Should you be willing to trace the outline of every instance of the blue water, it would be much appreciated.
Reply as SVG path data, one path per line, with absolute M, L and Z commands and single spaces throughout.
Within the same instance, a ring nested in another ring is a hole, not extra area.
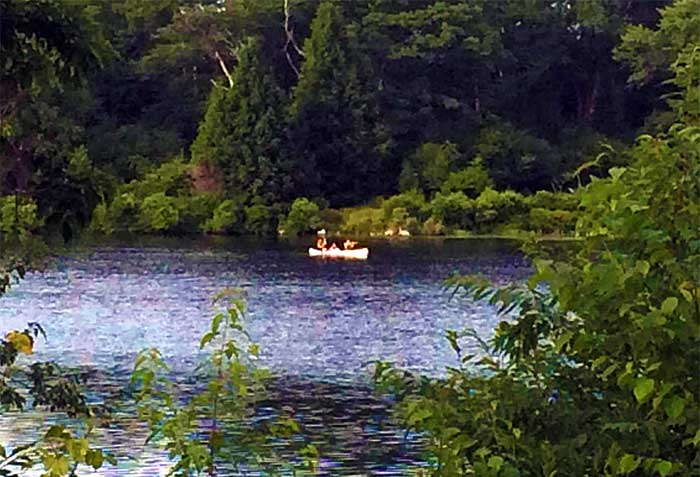
M 126 383 L 137 351 L 149 347 L 158 347 L 177 375 L 187 378 L 198 361 L 199 339 L 208 328 L 213 311 L 210 298 L 224 287 L 239 287 L 247 293 L 248 312 L 245 321 L 247 329 L 261 349 L 259 363 L 279 376 L 291 403 L 300 407 L 309 427 L 321 425 L 343 436 L 327 449 L 326 465 L 334 475 L 402 475 L 402 464 L 413 459 L 412 451 L 399 441 L 400 432 L 360 417 L 385 406 L 365 389 L 371 373 L 369 364 L 380 358 L 416 372 L 437 375 L 459 362 L 444 337 L 446 330 L 470 327 L 487 337 L 497 322 L 491 307 L 459 299 L 451 299 L 442 282 L 451 273 L 480 273 L 498 282 L 522 279 L 530 270 L 511 242 L 488 240 L 438 240 L 372 243 L 368 261 L 323 260 L 306 257 L 303 244 L 276 244 L 261 248 L 240 241 L 206 241 L 88 247 L 59 258 L 55 269 L 30 276 L 0 301 L 0 332 L 23 327 L 27 321 L 39 321 L 49 337 L 37 344 L 35 358 L 55 360 L 63 365 L 84 367 L 97 373 L 100 384 L 119 388 Z M 147 455 L 139 465 L 125 464 L 96 475 L 166 475 L 167 457 L 153 449 L 141 449 Z M 25 439 L 38 416 L 0 417 L 0 442 Z M 107 443 L 132 457 L 133 435 L 142 433 L 134 422 L 119 429 L 104 432 Z M 391 450 L 378 456 L 371 452 L 373 446 L 385 445 Z M 323 405 L 308 399 L 309 389 L 323 398 Z

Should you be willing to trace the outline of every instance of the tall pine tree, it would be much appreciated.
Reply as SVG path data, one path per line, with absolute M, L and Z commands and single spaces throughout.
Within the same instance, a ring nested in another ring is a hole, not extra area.
M 235 199 L 240 205 L 261 204 L 270 205 L 280 200 L 285 176 L 281 171 L 280 148 L 284 132 L 284 97 L 281 89 L 277 86 L 269 68 L 261 62 L 261 50 L 258 40 L 249 37 L 241 46 L 237 54 L 238 62 L 231 75 L 231 87 L 216 85 L 212 91 L 204 119 L 199 128 L 199 133 L 191 148 L 194 161 L 216 166 L 224 175 L 227 196 Z
M 380 150 L 380 124 L 374 97 L 377 81 L 373 78 L 370 66 L 360 53 L 357 38 L 357 25 L 348 22 L 342 11 L 343 5 L 326 0 L 319 7 L 311 26 L 311 34 L 304 46 L 305 58 L 290 109 L 289 142 L 290 153 L 295 159 L 294 177 L 306 195 L 319 195 L 327 199 L 332 206 L 343 206 L 357 203 L 386 190 L 386 181 L 381 176 L 382 166 Z

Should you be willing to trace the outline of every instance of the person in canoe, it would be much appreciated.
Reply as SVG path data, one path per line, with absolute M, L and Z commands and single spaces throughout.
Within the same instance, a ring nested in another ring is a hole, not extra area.
M 326 248 L 327 243 L 325 237 L 321 236 L 317 239 L 317 240 L 316 244 L 318 249 L 321 250 L 325 250 Z
M 357 244 L 357 242 L 356 241 L 346 240 L 343 245 L 344 249 L 346 250 L 350 250 L 354 249 Z
M 330 250 L 334 251 L 340 249 L 337 246 L 335 242 L 333 242 L 329 249 Z

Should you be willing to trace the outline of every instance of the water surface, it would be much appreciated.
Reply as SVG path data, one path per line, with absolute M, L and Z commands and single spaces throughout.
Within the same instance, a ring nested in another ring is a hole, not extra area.
M 91 370 L 102 389 L 118 390 L 126 384 L 136 352 L 147 347 L 157 347 L 185 384 L 198 360 L 199 338 L 208 328 L 212 314 L 211 297 L 226 286 L 244 288 L 248 297 L 247 329 L 261 348 L 260 363 L 280 377 L 279 401 L 295 407 L 310 434 L 332 431 L 325 462 L 333 475 L 402 475 L 402 466 L 416 459 L 416 450 L 402 442 L 403 434 L 386 422 L 386 404 L 368 391 L 369 364 L 380 358 L 420 373 L 438 375 L 458 361 L 444 338 L 446 330 L 470 326 L 486 337 L 497 322 L 491 307 L 448 297 L 442 282 L 451 273 L 480 273 L 499 282 L 523 278 L 529 271 L 525 261 L 511 242 L 488 240 L 413 241 L 372 243 L 368 261 L 323 260 L 306 257 L 303 244 L 280 243 L 261 247 L 238 241 L 207 241 L 89 247 L 59 259 L 56 268 L 41 274 L 32 274 L 0 301 L 0 332 L 22 327 L 28 321 L 39 321 L 49 337 L 37 346 L 36 357 Z M 123 465 L 99 475 L 165 475 L 167 458 L 154 449 L 129 450 L 140 427 L 131 422 L 105 433 L 110 445 L 142 461 L 139 465 Z M 0 442 L 27 438 L 38 416 L 0 417 Z

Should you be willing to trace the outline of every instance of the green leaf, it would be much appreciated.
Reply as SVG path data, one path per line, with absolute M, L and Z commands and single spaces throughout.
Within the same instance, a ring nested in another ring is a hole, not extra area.
M 97 470 L 103 466 L 104 460 L 103 454 L 101 450 L 95 450 L 91 449 L 86 452 L 85 462 L 89 465 L 93 467 L 93 469 Z
M 634 389 L 633 391 L 636 398 L 639 403 L 643 402 L 649 398 L 654 389 L 655 381 L 650 378 L 638 378 L 635 383 Z
M 226 316 L 220 313 L 213 318 L 211 325 L 211 333 L 214 334 L 218 333 L 219 328 L 221 323 L 225 317 Z
M 624 474 L 628 474 L 634 471 L 639 465 L 640 459 L 632 454 L 625 454 L 620 461 L 620 469 L 619 467 L 620 472 Z
M 671 462 L 663 460 L 656 464 L 655 469 L 662 476 L 666 476 L 670 474 L 672 470 L 673 466 Z
M 661 306 L 661 310 L 663 314 L 669 315 L 674 312 L 678 305 L 678 299 L 675 297 L 669 297 L 664 300 Z
M 664 401 L 664 408 L 666 413 L 668 417 L 674 419 L 678 417 L 682 414 L 685 406 L 685 400 L 679 396 L 675 395 Z
M 683 441 L 683 445 L 685 446 L 689 445 L 700 446 L 700 429 L 698 429 L 695 434 L 693 438 L 690 438 Z
M 647 275 L 650 269 L 650 265 L 648 261 L 644 260 L 638 260 L 636 263 L 635 267 L 638 272 L 643 276 Z
M 493 456 L 489 458 L 488 463 L 488 467 L 493 469 L 497 471 L 499 471 L 505 462 L 503 458 L 499 456 Z
M 209 332 L 208 331 L 202 338 L 200 342 L 200 349 L 205 347 L 208 343 L 212 341 L 215 336 L 215 333 Z
M 520 471 L 516 468 L 512 466 L 507 466 L 504 470 L 501 475 L 501 477 L 520 477 L 521 475 Z

